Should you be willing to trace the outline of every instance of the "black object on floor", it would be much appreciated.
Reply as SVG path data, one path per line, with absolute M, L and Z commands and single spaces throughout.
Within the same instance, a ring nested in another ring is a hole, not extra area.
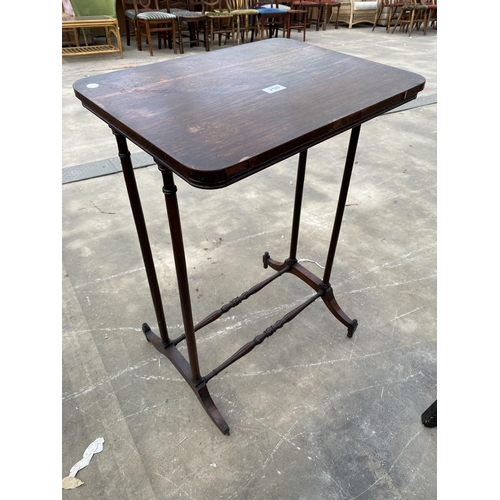
M 422 417 L 421 415 L 422 424 L 426 427 L 432 428 L 437 427 L 437 399 L 428 409 L 423 412 Z

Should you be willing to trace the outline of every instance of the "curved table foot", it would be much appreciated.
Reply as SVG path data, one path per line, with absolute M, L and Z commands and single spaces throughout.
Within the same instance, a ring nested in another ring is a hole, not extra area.
M 340 322 L 346 326 L 348 330 L 347 335 L 350 339 L 359 325 L 356 319 L 350 319 L 341 308 L 337 302 L 333 293 L 332 287 L 329 283 L 325 283 L 318 277 L 311 272 L 296 261 L 289 259 L 283 262 L 279 262 L 271 258 L 268 252 L 264 252 L 263 259 L 264 268 L 270 267 L 276 271 L 280 271 L 284 269 L 288 266 L 290 267 L 290 272 L 298 277 L 317 292 L 323 291 L 322 300 L 330 311 Z
M 203 378 L 196 381 L 192 380 L 191 370 L 188 362 L 178 350 L 172 342 L 166 344 L 152 331 L 147 323 L 142 324 L 142 331 L 146 338 L 159 352 L 167 357 L 183 377 L 196 395 L 202 406 L 208 415 L 220 431 L 225 435 L 229 435 L 229 427 L 214 403 Z
M 346 326 L 348 330 L 347 337 L 351 339 L 358 325 L 358 321 L 355 319 L 350 319 L 341 308 L 337 302 L 332 290 L 331 285 L 327 292 L 322 298 L 326 306 L 339 321 Z
M 348 327 L 348 330 L 347 337 L 351 339 L 358 325 L 358 321 L 355 319 L 352 320 L 353 324 Z

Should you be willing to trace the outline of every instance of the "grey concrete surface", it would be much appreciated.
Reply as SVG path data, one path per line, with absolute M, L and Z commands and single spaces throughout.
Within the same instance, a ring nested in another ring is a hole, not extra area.
M 85 483 L 74 491 L 63 490 L 62 499 L 298 499 L 429 500 L 437 497 L 437 429 L 423 428 L 419 416 L 437 398 L 436 325 L 437 32 L 387 35 L 382 27 L 335 28 L 331 24 L 326 32 L 307 31 L 307 42 L 423 74 L 427 87 L 411 107 L 374 119 L 363 126 L 331 282 L 340 306 L 360 323 L 352 340 L 346 337 L 346 330 L 318 301 L 241 360 L 208 383 L 213 399 L 232 430 L 230 436 L 220 434 L 174 367 L 145 340 L 139 328 L 145 321 L 157 327 L 122 176 L 117 170 L 115 140 L 108 127 L 82 107 L 71 91 L 72 82 L 87 75 L 173 58 L 171 52 L 157 49 L 153 57 L 126 46 L 123 60 L 113 55 L 63 59 L 63 126 L 62 247 L 63 327 L 62 478 L 79 459 L 89 443 L 103 436 L 104 448 L 77 476 Z M 288 252 L 296 166 L 296 156 L 221 191 L 197 191 L 180 180 L 177 184 L 195 322 L 269 275 L 260 262 L 264 250 L 281 261 Z M 310 289 L 293 276 L 284 276 L 197 335 L 201 368 L 205 374 L 312 294 Z M 309 150 L 298 256 L 311 271 L 321 275 L 332 225 L 348 137 L 346 133 Z M 136 171 L 171 335 L 176 336 L 183 331 L 160 177 L 157 167 L 140 165 Z M 186 49 L 185 58 L 203 49 Z

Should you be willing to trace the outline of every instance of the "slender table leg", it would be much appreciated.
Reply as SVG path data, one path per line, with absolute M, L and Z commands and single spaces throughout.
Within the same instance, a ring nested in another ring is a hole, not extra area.
M 186 341 L 193 382 L 196 384 L 201 378 L 196 343 L 189 288 L 187 271 L 180 218 L 176 194 L 177 188 L 175 185 L 172 172 L 163 166 L 159 166 L 164 182 L 163 192 L 165 196 L 166 206 L 171 236 L 179 293 Z
M 209 416 L 223 434 L 229 434 L 229 427 L 215 405 L 209 393 L 205 380 L 200 374 L 192 316 L 184 252 L 177 200 L 175 195 L 176 189 L 171 172 L 161 167 L 165 185 L 163 189 L 165 195 L 173 246 L 185 332 L 185 336 L 189 357 L 189 363 L 176 348 L 174 342 L 169 338 L 163 308 L 160 291 L 139 194 L 131 160 L 125 137 L 113 129 L 116 137 L 122 168 L 139 241 L 160 333 L 160 338 L 152 331 L 147 323 L 143 323 L 142 330 L 146 338 L 158 351 L 169 359 L 189 385 Z
M 205 379 L 201 376 L 200 372 L 191 304 L 187 271 L 178 203 L 176 194 L 177 188 L 174 182 L 172 171 L 159 164 L 159 169 L 162 174 L 164 184 L 163 191 L 165 199 L 173 250 L 184 328 L 184 335 L 188 351 L 189 365 L 173 344 L 167 348 L 165 354 L 184 377 L 198 398 L 203 407 L 209 416 L 223 434 L 229 434 L 229 427 L 218 410 L 209 393 Z M 146 335 L 149 339 L 155 336 L 146 330 Z
M 284 269 L 288 266 L 290 272 L 298 277 L 310 286 L 317 292 L 323 291 L 321 297 L 325 304 L 335 317 L 348 328 L 348 337 L 352 337 L 358 325 L 357 319 L 351 320 L 340 307 L 335 298 L 330 282 L 330 277 L 339 236 L 351 176 L 360 132 L 360 125 L 352 129 L 350 139 L 339 197 L 329 249 L 326 261 L 323 280 L 316 276 L 298 263 L 295 257 L 298 235 L 303 188 L 305 173 L 306 152 L 302 152 L 299 157 L 299 162 L 292 228 L 290 255 L 289 259 L 281 263 L 270 258 L 269 253 L 265 253 L 263 257 L 264 268 L 268 266 L 279 271 Z
M 337 246 L 347 197 L 350 180 L 354 163 L 360 131 L 360 125 L 351 130 L 351 134 L 348 149 L 338 202 L 329 250 L 324 270 L 323 283 L 329 287 L 329 291 L 323 298 L 324 302 L 334 315 L 338 319 L 348 327 L 348 337 L 352 337 L 357 327 L 358 323 L 356 319 L 350 320 L 337 303 L 329 282 L 335 254 Z
M 303 194 L 303 189 L 305 177 L 305 171 L 307 159 L 307 150 L 300 152 L 298 165 L 295 198 L 294 205 L 294 211 L 292 225 L 292 229 L 289 261 L 294 263 L 297 262 L 296 257 L 301 210 Z
M 112 129 L 117 141 L 119 155 L 129 198 L 131 208 L 137 232 L 151 294 L 161 338 L 163 345 L 166 346 L 171 343 L 168 333 L 160 291 L 153 259 L 143 212 L 134 172 L 125 136 Z
M 360 126 L 359 126 L 352 129 L 345 165 L 343 177 L 337 207 L 330 245 L 325 267 L 323 282 L 325 283 L 329 283 L 334 258 L 336 250 L 346 202 L 350 180 L 354 163 L 355 155 L 360 132 Z
M 297 250 L 301 211 L 307 158 L 307 149 L 299 153 L 299 159 L 297 173 L 296 185 L 291 233 L 289 258 L 280 263 L 271 259 L 268 252 L 264 252 L 263 260 L 264 268 L 267 268 L 269 264 L 274 269 L 280 272 L 293 272 L 293 266 L 297 265 L 297 260 L 296 256 Z

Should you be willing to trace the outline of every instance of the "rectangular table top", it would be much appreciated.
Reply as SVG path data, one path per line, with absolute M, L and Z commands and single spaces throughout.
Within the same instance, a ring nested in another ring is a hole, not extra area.
M 425 79 L 420 75 L 290 39 L 276 38 L 85 78 L 74 83 L 74 92 L 85 107 L 193 186 L 210 189 L 224 187 L 310 147 L 414 99 L 424 87 Z

